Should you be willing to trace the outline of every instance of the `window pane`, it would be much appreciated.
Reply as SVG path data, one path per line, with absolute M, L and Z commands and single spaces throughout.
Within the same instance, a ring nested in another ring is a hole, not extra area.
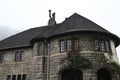
M 4 58 L 4 55 L 2 54 L 0 54 L 0 63 L 2 63 Z
M 15 55 L 15 61 L 19 61 L 19 52 L 16 52 Z
M 23 74 L 22 79 L 22 80 L 26 80 L 26 74 Z
M 65 50 L 65 41 L 60 41 L 60 52 L 64 52 Z
M 100 48 L 103 53 L 105 50 L 105 45 L 103 39 L 100 44 Z
M 71 51 L 72 49 L 72 41 L 71 40 L 67 40 L 67 51 Z
M 20 51 L 19 56 L 19 61 L 22 61 L 22 58 L 24 51 Z
M 42 73 L 45 73 L 47 68 L 46 64 L 47 66 L 47 58 L 46 57 L 42 57 L 43 61 L 42 59 Z
M 39 46 L 38 51 L 38 55 L 44 54 L 43 53 L 43 44 L 40 43 Z
M 11 80 L 11 75 L 8 75 L 7 78 L 7 80 Z
M 74 48 L 75 50 L 79 50 L 79 40 L 74 40 Z
M 51 44 L 48 44 L 48 55 L 51 51 Z
M 99 51 L 100 47 L 99 44 L 99 40 L 95 40 L 95 51 Z
M 21 75 L 18 75 L 17 78 L 17 80 L 21 80 Z
M 16 75 L 13 75 L 12 78 L 12 80 L 16 80 Z
M 106 52 L 110 52 L 110 45 L 109 41 L 105 41 Z

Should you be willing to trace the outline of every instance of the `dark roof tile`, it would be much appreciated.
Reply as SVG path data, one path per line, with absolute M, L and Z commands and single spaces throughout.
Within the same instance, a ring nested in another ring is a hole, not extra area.
M 76 13 L 74 14 L 61 23 L 59 24 L 54 25 L 56 26 L 46 26 L 34 28 L 27 30 L 12 36 L 5 39 L 1 41 L 0 42 L 0 50 L 9 49 L 13 48 L 24 47 L 31 46 L 30 42 L 33 40 L 34 41 L 36 39 L 45 38 L 49 39 L 47 38 L 51 38 L 51 37 L 60 35 L 72 32 L 84 32 L 89 33 L 87 32 L 103 34 L 113 39 L 115 42 L 116 47 L 120 44 L 120 40 L 119 37 L 118 37 L 115 35 L 111 33 L 105 29 L 95 23 L 91 21 Z

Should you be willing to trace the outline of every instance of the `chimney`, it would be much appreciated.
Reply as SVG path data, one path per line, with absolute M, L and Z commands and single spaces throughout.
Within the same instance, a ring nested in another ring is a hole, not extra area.
M 51 17 L 51 11 L 51 10 L 49 10 L 49 18 L 50 18 L 48 22 L 48 26 L 54 26 L 56 23 L 55 18 L 55 14 L 54 12 Z

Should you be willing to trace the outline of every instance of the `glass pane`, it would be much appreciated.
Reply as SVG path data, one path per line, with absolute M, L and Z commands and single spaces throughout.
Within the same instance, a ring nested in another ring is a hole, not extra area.
M 72 49 L 72 41 L 71 40 L 67 40 L 67 51 L 71 51 Z
M 15 55 L 15 61 L 19 61 L 19 52 L 16 52 Z
M 22 79 L 22 80 L 26 80 L 26 74 L 23 74 Z
M 99 45 L 99 40 L 95 40 L 95 51 L 99 51 L 100 46 Z
M 13 75 L 12 78 L 12 80 L 16 80 L 16 75 Z
M 65 50 L 65 41 L 60 41 L 60 52 L 64 52 Z
M 21 80 L 21 75 L 18 75 L 17 78 L 17 80 Z
M 4 58 L 4 55 L 2 54 L 0 54 L 0 63 L 2 63 Z
M 19 56 L 19 61 L 22 61 L 22 59 L 24 51 L 20 51 Z
M 105 41 L 106 51 L 106 52 L 110 52 L 110 45 L 109 41 Z
M 79 50 L 79 40 L 74 40 L 75 43 L 74 44 L 75 47 L 74 48 L 75 50 Z
M 11 80 L 11 75 L 8 75 L 7 78 L 7 80 Z
M 105 45 L 103 39 L 100 44 L 100 48 L 103 53 L 105 50 Z
M 41 55 L 43 52 L 43 44 L 40 43 L 39 46 L 38 51 L 38 55 Z

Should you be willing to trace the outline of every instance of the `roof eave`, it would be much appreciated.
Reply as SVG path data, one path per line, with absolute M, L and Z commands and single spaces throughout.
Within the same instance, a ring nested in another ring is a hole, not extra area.
M 89 30 L 72 30 L 70 31 L 71 30 L 59 33 L 52 35 L 51 35 L 46 38 L 52 38 L 63 35 L 74 34 L 72 33 L 79 34 L 95 34 L 105 36 L 110 38 L 114 40 L 115 44 L 115 48 L 116 47 L 120 45 L 120 38 L 114 34 L 106 32 L 101 31 Z

